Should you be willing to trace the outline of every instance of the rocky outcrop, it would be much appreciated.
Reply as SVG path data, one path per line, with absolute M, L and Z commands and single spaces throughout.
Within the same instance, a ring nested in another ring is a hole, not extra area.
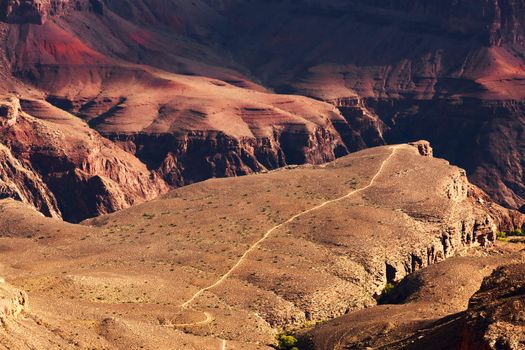
M 521 264 L 498 268 L 491 276 L 484 280 L 480 290 L 471 299 L 469 305 L 462 334 L 460 349 L 469 350 L 522 350 L 525 346 L 525 265 Z
M 348 153 L 346 148 L 335 135 L 322 128 L 316 128 L 313 132 L 299 127 L 295 131 L 287 128 L 275 128 L 272 136 L 259 138 L 251 137 L 236 138 L 220 132 L 192 131 L 194 132 L 161 135 L 142 133 L 134 135 L 105 135 L 111 140 L 120 145 L 124 149 L 134 154 L 152 169 L 169 184 L 176 187 L 215 177 L 227 177 L 245 175 L 257 172 L 274 169 L 292 164 L 319 164 L 334 160 L 338 157 Z
M 408 275 L 460 253 L 466 249 L 477 246 L 488 247 L 493 244 L 501 215 L 506 212 L 502 207 L 500 211 L 495 210 L 491 211 L 483 207 L 480 193 L 469 189 L 474 188 L 468 181 L 465 171 L 461 169 L 455 168 L 441 182 L 440 192 L 436 196 L 446 198 L 442 205 L 446 205 L 447 209 L 443 211 L 428 207 L 424 210 L 408 205 L 400 204 L 403 212 L 426 226 L 425 230 L 431 230 L 437 233 L 431 240 L 426 242 L 420 240 L 411 243 L 412 250 L 401 249 L 404 254 L 393 254 L 386 260 L 386 267 L 378 286 L 382 286 L 386 283 L 398 282 Z M 411 144 L 422 157 L 432 158 L 432 148 L 428 142 L 420 141 Z M 439 205 L 436 201 L 433 205 Z
M 50 0 L 33 0 L 29 1 L 19 0 L 3 0 L 0 3 L 0 19 L 9 23 L 28 23 L 43 24 L 48 13 L 51 2 Z
M 420 155 L 428 157 L 433 157 L 433 149 L 428 141 L 424 140 L 420 140 L 420 141 L 408 143 L 410 145 L 417 148 Z
M 27 108 L 47 115 L 47 120 L 35 118 L 21 110 L 17 98 L 11 98 L 7 110 L 18 110 L 17 121 L 6 124 L 0 129 L 1 140 L 0 149 L 0 168 L 4 171 L 0 174 L 1 194 L 3 198 L 10 197 L 32 205 L 48 216 L 61 217 L 70 221 L 76 221 L 121 209 L 145 200 L 154 198 L 168 189 L 163 180 L 148 171 L 140 161 L 103 138 L 78 119 L 41 101 L 24 101 Z
M 20 104 L 18 99 L 13 97 L 0 100 L 0 128 L 7 127 L 11 126 L 15 124 L 20 111 Z
M 379 146 L 386 143 L 383 134 L 387 129 L 387 127 L 380 118 L 367 108 L 362 99 L 354 97 L 348 98 L 339 98 L 331 100 L 326 100 L 326 102 L 332 104 L 337 107 L 341 114 L 344 118 L 344 122 L 335 122 L 334 125 L 341 136 L 351 151 L 355 151 L 369 147 Z
M 13 155 L 9 149 L 0 143 L 0 199 L 11 198 L 21 201 L 34 207 L 45 215 L 52 217 L 61 218 L 61 214 L 54 195 L 36 172 L 28 166 L 23 164 L 16 158 Z
M 102 0 L 19 0 L 0 0 L 0 20 L 10 23 L 24 24 L 22 23 L 44 24 L 50 16 L 60 15 L 70 9 L 78 10 L 86 10 L 95 12 L 102 15 L 104 6 Z
M 27 294 L 23 291 L 17 289 L 5 283 L 4 279 L 0 277 L 0 322 L 3 327 L 6 327 L 7 322 L 14 320 L 23 312 L 28 309 L 28 299 Z

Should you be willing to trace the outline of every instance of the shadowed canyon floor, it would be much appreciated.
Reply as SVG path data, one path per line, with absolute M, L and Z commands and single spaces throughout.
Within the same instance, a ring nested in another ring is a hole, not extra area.
M 454 255 L 492 255 L 485 247 L 493 242 L 496 218 L 467 180 L 464 172 L 442 160 L 419 154 L 426 149 L 423 142 L 419 148 L 407 145 L 390 146 L 365 150 L 324 165 L 295 167 L 233 179 L 216 179 L 178 189 L 158 199 L 76 225 L 46 218 L 21 203 L 10 200 L 1 201 L 1 272 L 8 283 L 27 292 L 29 303 L 17 317 L 8 317 L 2 336 L 9 348 L 23 348 L 170 349 L 268 349 L 282 328 L 298 329 L 374 305 L 387 282 L 400 281 L 406 276 L 427 266 L 447 266 Z M 467 299 L 479 286 L 480 280 L 472 279 L 464 293 Z M 490 267 L 472 268 L 480 276 L 490 273 Z M 445 305 L 441 314 L 457 310 Z M 451 303 L 457 308 L 465 301 Z

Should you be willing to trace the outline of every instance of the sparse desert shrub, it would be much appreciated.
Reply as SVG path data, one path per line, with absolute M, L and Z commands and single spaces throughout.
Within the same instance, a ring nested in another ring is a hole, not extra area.
M 502 241 L 506 242 L 508 241 L 507 234 L 506 232 L 502 231 L 498 231 L 496 234 L 496 238 L 498 241 Z
M 525 235 L 525 233 L 521 230 L 523 229 L 518 228 L 518 229 L 515 228 L 507 233 L 507 236 L 520 237 L 524 237 Z
M 389 295 L 393 290 L 395 287 L 396 286 L 392 283 L 390 282 L 386 284 L 382 292 L 382 295 L 385 296 Z
M 393 292 L 396 285 L 397 284 L 391 283 L 393 282 L 388 282 L 384 287 L 381 293 L 381 294 L 375 296 L 375 297 L 379 304 L 388 304 L 392 302 Z
M 498 241 L 509 242 L 514 242 L 508 238 L 513 237 L 525 237 L 525 232 L 520 228 L 515 228 L 507 232 L 505 231 L 500 231 L 496 233 L 496 238 Z
M 496 236 L 497 240 L 507 242 L 509 237 L 525 237 L 525 233 L 522 229 L 518 228 L 516 230 L 516 228 L 506 232 L 504 231 L 500 231 L 496 233 Z
M 280 350 L 299 350 L 298 346 L 297 348 L 298 343 L 298 339 L 292 335 L 284 333 L 283 334 L 279 334 L 277 337 L 278 344 L 277 349 Z

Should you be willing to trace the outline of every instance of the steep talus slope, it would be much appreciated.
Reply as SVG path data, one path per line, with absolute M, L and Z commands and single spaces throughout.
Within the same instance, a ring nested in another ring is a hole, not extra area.
M 479 249 L 483 252 L 493 243 L 496 219 L 476 191 L 472 191 L 463 171 L 431 156 L 429 145 L 423 142 L 413 145 L 388 146 L 361 151 L 321 166 L 300 166 L 236 178 L 214 179 L 180 188 L 158 199 L 75 225 L 46 218 L 14 201 L 3 201 L 0 207 L 0 223 L 3 271 L 7 281 L 29 292 L 33 315 L 42 318 L 50 329 L 60 329 L 63 341 L 77 341 L 79 346 L 115 348 L 123 344 L 139 344 L 146 348 L 220 348 L 224 343 L 228 349 L 267 349 L 282 328 L 300 327 L 374 305 L 385 284 L 403 279 L 407 275 L 456 255 Z

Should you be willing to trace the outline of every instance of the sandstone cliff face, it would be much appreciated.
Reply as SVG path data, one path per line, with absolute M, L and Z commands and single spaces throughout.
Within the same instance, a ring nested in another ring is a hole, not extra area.
M 468 248 L 478 246 L 491 246 L 495 239 L 495 233 L 500 220 L 500 216 L 507 211 L 491 211 L 482 205 L 484 200 L 469 182 L 464 170 L 452 167 L 435 185 L 424 184 L 419 186 L 427 187 L 436 193 L 436 199 L 429 198 L 429 203 L 417 205 L 410 203 L 413 199 L 411 194 L 402 190 L 395 194 L 399 199 L 392 198 L 393 194 L 383 194 L 383 199 L 388 202 L 394 201 L 400 210 L 421 225 L 421 230 L 435 233 L 428 236 L 429 240 L 416 239 L 407 242 L 400 252 L 391 253 L 385 263 L 386 267 L 377 282 L 377 294 L 385 283 L 400 281 L 406 276 L 420 269 L 427 267 L 459 253 Z M 417 151 L 420 156 L 433 159 L 433 151 L 428 142 L 419 141 L 411 144 Z M 439 173 L 439 159 L 420 162 Z M 388 181 L 384 184 L 385 188 L 395 188 L 396 180 Z M 426 174 L 422 174 L 418 181 L 424 183 Z M 405 185 L 397 184 L 401 188 Z M 380 270 L 379 266 L 375 267 Z
M 524 45 L 524 23 L 520 20 L 524 14 L 524 2 L 520 0 L 475 0 L 459 1 L 448 0 L 439 2 L 428 0 L 373 0 L 361 2 L 366 5 L 392 10 L 407 12 L 413 15 L 431 17 L 435 24 L 443 26 L 437 29 L 443 29 L 463 35 L 471 35 L 483 37 L 488 45 L 500 45 L 504 43 Z M 426 23 L 426 29 L 432 29 Z
M 259 138 L 251 137 L 236 138 L 220 132 L 195 131 L 184 134 L 179 133 L 159 135 L 143 133 L 134 135 L 105 135 L 110 139 L 120 145 L 124 149 L 134 154 L 152 169 L 170 185 L 177 187 L 204 180 L 208 178 L 238 176 L 274 169 L 292 164 L 319 164 L 334 160 L 338 157 L 349 153 L 345 145 L 341 143 L 337 136 L 322 128 L 317 128 L 311 132 L 305 129 L 296 131 L 276 128 L 272 136 Z
M 19 160 L 12 154 L 11 150 L 2 143 L 0 143 L 0 198 L 13 198 L 33 206 L 46 215 L 59 218 L 61 217 L 55 198 L 41 178 L 33 170 L 30 163 L 24 162 Z M 12 127 L 16 124 L 21 113 L 21 109 L 19 100 L 13 97 L 0 100 L 0 130 Z
M 14 198 L 33 205 L 45 214 L 74 221 L 121 209 L 141 201 L 154 198 L 168 189 L 161 179 L 150 173 L 141 162 L 92 131 L 82 122 L 68 114 L 40 101 L 24 101 L 27 108 L 36 112 L 44 110 L 47 120 L 35 118 L 20 109 L 17 99 L 11 98 L 11 107 L 18 112 L 16 120 L 12 119 L 0 129 L 2 162 L 1 166 L 4 170 L 0 176 L 2 183 L 2 196 Z
M 11 150 L 6 147 L 0 143 L 0 199 L 12 198 L 33 206 L 46 215 L 52 217 L 61 218 L 61 214 L 56 201 L 55 197 L 51 192 L 48 187 L 38 175 L 31 168 L 27 168 L 17 159 L 12 155 Z

